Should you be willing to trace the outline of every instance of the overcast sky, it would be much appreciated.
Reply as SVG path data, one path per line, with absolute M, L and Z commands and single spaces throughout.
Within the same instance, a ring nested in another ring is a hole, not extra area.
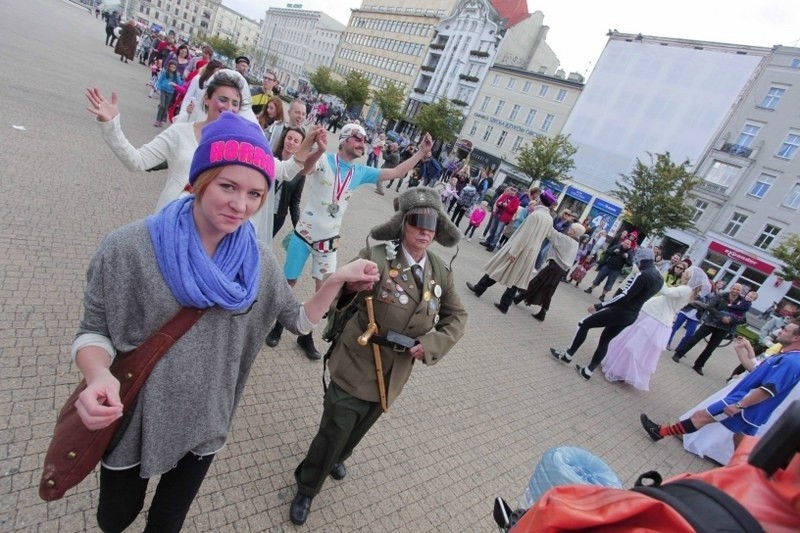
M 795 0 L 676 0 L 657 2 L 637 0 L 617 0 L 574 2 L 562 0 L 528 0 L 529 11 L 540 10 L 544 15 L 544 24 L 550 27 L 546 40 L 559 59 L 564 70 L 588 74 L 605 46 L 609 29 L 616 29 L 620 32 L 646 35 L 769 47 L 776 44 L 800 47 L 800 4 Z M 351 9 L 361 5 L 361 0 L 339 0 L 335 1 L 310 0 L 302 2 L 303 9 L 322 11 L 346 25 L 349 19 Z M 287 1 L 261 0 L 223 0 L 223 4 L 257 20 L 263 19 L 266 10 L 270 7 L 286 7 Z

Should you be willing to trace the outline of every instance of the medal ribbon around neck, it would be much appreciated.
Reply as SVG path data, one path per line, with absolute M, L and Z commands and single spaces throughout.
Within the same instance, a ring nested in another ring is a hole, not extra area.
M 350 168 L 345 176 L 344 180 L 341 179 L 339 161 L 339 156 L 338 152 L 335 156 L 335 164 L 336 168 L 335 173 L 335 181 L 332 193 L 332 203 L 337 204 L 349 185 L 353 177 L 354 163 Z

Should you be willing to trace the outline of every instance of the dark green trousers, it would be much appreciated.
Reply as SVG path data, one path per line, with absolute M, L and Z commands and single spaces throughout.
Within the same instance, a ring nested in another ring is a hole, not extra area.
M 332 383 L 324 396 L 324 410 L 317 435 L 313 439 L 306 457 L 295 470 L 295 476 L 298 483 L 298 493 L 313 497 L 318 494 L 334 463 L 343 462 L 351 455 L 355 447 L 379 418 L 382 413 L 380 402 L 369 402 L 353 397 Z

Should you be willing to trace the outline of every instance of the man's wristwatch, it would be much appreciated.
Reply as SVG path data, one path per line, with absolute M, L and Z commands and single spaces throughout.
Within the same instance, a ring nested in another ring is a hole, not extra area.
M 737 409 L 742 410 L 744 409 L 744 405 L 743 407 L 740 402 L 736 402 L 734 405 Z

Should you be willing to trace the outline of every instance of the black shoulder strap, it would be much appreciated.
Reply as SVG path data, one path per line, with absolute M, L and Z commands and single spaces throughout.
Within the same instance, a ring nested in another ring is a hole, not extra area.
M 698 533 L 729 532 L 755 533 L 764 531 L 756 519 L 739 503 L 728 494 L 714 486 L 696 479 L 684 479 L 657 486 L 637 486 L 630 490 L 643 494 L 667 504 L 682 516 Z

